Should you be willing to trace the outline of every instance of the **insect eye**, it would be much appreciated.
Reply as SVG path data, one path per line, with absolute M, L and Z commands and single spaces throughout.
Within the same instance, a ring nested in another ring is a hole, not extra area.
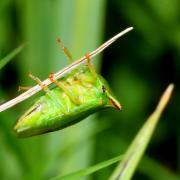
M 105 93 L 106 89 L 104 85 L 102 85 L 102 92 Z

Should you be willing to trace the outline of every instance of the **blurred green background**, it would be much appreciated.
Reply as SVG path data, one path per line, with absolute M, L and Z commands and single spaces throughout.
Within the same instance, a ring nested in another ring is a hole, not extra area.
M 175 83 L 175 89 L 173 97 L 156 130 L 152 140 L 133 178 L 139 180 L 148 180 L 175 179 L 180 171 L 180 124 L 178 112 L 180 107 L 179 77 L 180 65 L 180 0 L 150 0 L 144 1 L 132 0 L 93 0 L 89 1 L 81 0 L 28 0 L 24 1 L 16 0 L 0 0 L 0 60 L 20 44 L 27 42 L 26 48 L 12 61 L 0 71 L 0 104 L 20 94 L 17 90 L 18 85 L 30 86 L 36 84 L 26 76 L 30 72 L 44 80 L 50 72 L 56 72 L 68 64 L 67 59 L 56 43 L 55 38 L 60 36 L 65 45 L 76 59 L 93 50 L 106 40 L 127 27 L 133 26 L 134 30 L 123 37 L 95 58 L 93 60 L 97 70 L 108 80 L 117 97 L 123 106 L 123 110 L 119 112 L 111 109 L 100 112 L 73 126 L 60 131 L 44 135 L 20 140 L 15 137 L 12 130 L 17 119 L 42 92 L 20 104 L 0 114 L 0 179 L 34 179 L 49 179 L 58 175 L 62 175 L 100 162 L 124 153 L 134 136 L 145 120 L 155 107 L 163 90 L 171 82 Z M 102 180 L 108 178 L 115 167 L 114 165 L 97 172 L 85 179 Z

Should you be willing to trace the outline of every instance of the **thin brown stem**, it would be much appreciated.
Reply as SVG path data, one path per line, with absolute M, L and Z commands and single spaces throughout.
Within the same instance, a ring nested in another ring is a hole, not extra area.
M 42 89 L 39 85 L 37 85 L 33 87 L 15 98 L 9 101 L 4 103 L 5 104 L 0 105 L 0 112 L 1 112 L 23 101 L 32 96 L 38 92 Z M 89 57 L 91 58 L 95 56 L 101 52 L 107 47 L 114 42 L 119 38 L 125 34 L 133 29 L 133 27 L 130 27 L 119 33 L 107 41 L 99 47 L 90 53 L 89 52 Z M 78 60 L 74 61 L 73 63 L 66 67 L 54 74 L 54 78 L 55 80 L 60 78 L 80 65 L 86 60 L 86 56 L 84 56 Z M 46 87 L 52 83 L 48 78 L 42 82 Z

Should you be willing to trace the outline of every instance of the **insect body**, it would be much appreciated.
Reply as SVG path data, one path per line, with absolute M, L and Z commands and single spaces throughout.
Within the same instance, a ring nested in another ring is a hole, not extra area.
M 76 69 L 72 71 L 64 77 L 59 81 L 53 79 L 53 75 L 50 75 L 50 80 L 58 86 L 51 90 L 49 90 L 47 86 L 43 87 L 43 85 L 38 78 L 32 76 L 33 80 L 34 78 L 46 92 L 46 94 L 40 97 L 20 118 L 16 124 L 14 128 L 17 137 L 27 137 L 41 134 L 62 129 L 66 127 L 76 123 L 80 121 L 89 115 L 101 109 L 109 107 L 114 107 L 118 109 L 121 109 L 119 102 L 114 98 L 108 85 L 104 78 L 100 75 L 96 73 L 93 67 L 90 62 L 88 55 L 87 56 L 88 66 L 83 66 Z M 70 53 L 63 47 L 67 51 L 65 52 L 70 58 Z
M 48 93 L 38 99 L 34 104 L 18 121 L 14 129 L 18 137 L 24 137 L 36 135 L 44 133 L 61 129 L 73 124 L 81 120 L 91 114 L 101 109 L 108 107 L 115 107 L 119 110 L 121 107 L 117 100 L 113 97 L 107 83 L 100 75 L 94 76 L 88 67 L 82 67 L 75 70 L 62 79 L 61 82 L 66 88 L 66 92 L 59 87 L 56 87 Z

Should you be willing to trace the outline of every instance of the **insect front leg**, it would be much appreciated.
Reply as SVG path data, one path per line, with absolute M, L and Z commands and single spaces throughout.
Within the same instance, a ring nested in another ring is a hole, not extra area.
M 39 78 L 35 76 L 30 73 L 27 75 L 32 79 L 37 82 L 40 87 L 48 94 L 52 94 L 51 93 L 48 87 L 44 84 L 42 82 Z
M 64 105 L 62 104 L 59 98 L 56 94 L 49 90 L 48 86 L 42 83 L 42 82 L 39 78 L 35 76 L 30 73 L 29 72 L 29 77 L 38 83 L 38 84 L 48 95 L 59 108 L 60 109 L 61 109 L 63 113 L 66 112 L 65 109 Z
M 61 82 L 57 80 L 54 79 L 54 75 L 52 72 L 49 76 L 50 81 L 54 83 L 64 91 L 66 95 L 70 98 L 72 102 L 78 105 L 82 104 L 81 103 L 78 97 L 74 96 L 74 94 L 70 91 L 68 87 Z
M 95 69 L 93 65 L 91 64 L 90 60 L 90 56 L 87 52 L 87 54 L 85 54 L 85 56 L 87 60 L 87 65 L 94 77 L 97 78 L 97 74 Z

